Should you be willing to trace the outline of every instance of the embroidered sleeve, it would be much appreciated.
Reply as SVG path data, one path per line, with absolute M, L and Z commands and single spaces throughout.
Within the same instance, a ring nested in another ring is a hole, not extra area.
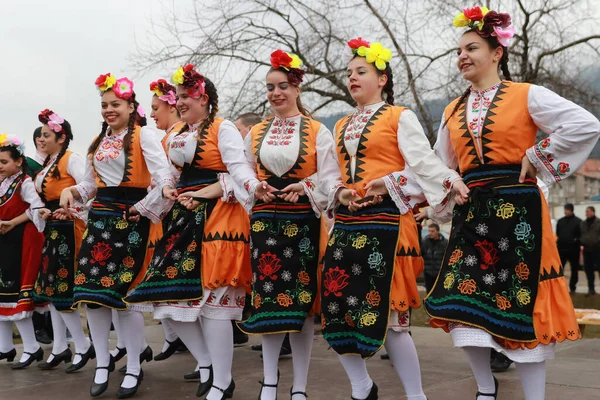
M 402 171 L 398 172 L 394 172 L 382 178 L 390 196 L 402 214 L 404 214 L 415 207 L 418 204 L 420 204 L 426 201 L 423 190 L 418 183 L 414 174 L 409 166 Z
M 452 169 L 447 167 L 436 155 L 431 148 L 428 140 L 414 112 L 405 109 L 401 115 L 398 126 L 398 146 L 407 164 L 411 169 L 414 174 L 416 180 L 429 204 L 435 206 L 444 202 L 452 192 L 450 189 L 454 181 L 461 179 L 457 172 Z
M 219 182 L 223 192 L 221 199 L 223 202 L 232 203 L 236 203 L 237 201 L 235 195 L 233 184 L 233 181 L 229 173 L 219 173 L 218 176 Z
M 89 157 L 85 157 L 85 167 L 83 176 L 81 180 L 74 186 L 77 191 L 82 199 L 81 202 L 85 204 L 86 203 L 95 197 L 97 189 L 95 178 L 95 173 Z
M 31 206 L 26 210 L 26 214 L 28 217 L 34 224 L 39 232 L 43 232 L 45 228 L 45 220 L 41 218 L 39 214 L 39 210 L 44 207 L 44 204 L 40 198 L 34 186 L 33 182 L 30 178 L 26 178 L 22 183 L 20 192 L 22 200 L 29 204 Z
M 85 159 L 75 153 L 71 153 L 68 160 L 67 165 L 67 173 L 75 180 L 77 184 L 82 183 L 85 177 L 86 166 Z M 87 218 L 91 203 L 88 202 L 86 203 L 74 199 L 75 212 L 72 212 L 73 216 L 82 220 L 87 223 Z
M 545 184 L 550 185 L 567 177 L 578 170 L 587 159 L 600 135 L 600 122 L 592 114 L 570 101 L 543 87 L 532 85 L 529 91 L 528 100 L 529 113 L 537 126 L 550 136 L 529 148 L 526 152 L 528 158 L 536 168 Z

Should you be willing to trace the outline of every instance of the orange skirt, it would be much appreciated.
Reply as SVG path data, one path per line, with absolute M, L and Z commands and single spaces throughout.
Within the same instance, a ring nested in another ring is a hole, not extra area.
M 412 212 L 409 212 L 400 216 L 400 231 L 397 243 L 393 278 L 391 292 L 391 310 L 406 311 L 410 308 L 419 308 L 421 305 L 421 301 L 417 286 L 416 279 L 424 271 L 424 261 L 420 254 L 420 245 L 416 221 Z

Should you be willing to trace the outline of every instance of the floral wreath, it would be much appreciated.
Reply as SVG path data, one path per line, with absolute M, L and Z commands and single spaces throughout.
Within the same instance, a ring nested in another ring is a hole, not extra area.
M 175 87 L 170 84 L 164 79 L 159 79 L 150 84 L 150 90 L 155 93 L 155 94 L 160 100 L 168 103 L 169 105 L 174 106 L 176 103 Z
M 511 16 L 507 13 L 500 13 L 490 10 L 485 7 L 466 8 L 454 18 L 453 23 L 454 27 L 467 27 L 474 30 L 481 36 L 485 38 L 492 36 L 497 37 L 499 43 L 504 47 L 508 47 L 509 41 L 514 35 L 515 31 L 511 24 Z
M 282 50 L 276 50 L 271 53 L 270 60 L 272 68 L 282 70 L 287 74 L 289 83 L 296 86 L 300 85 L 303 80 L 305 72 L 302 68 L 302 62 L 299 57 L 295 54 L 285 52 Z
M 52 110 L 46 109 L 41 111 L 38 116 L 38 120 L 43 124 L 47 124 L 51 130 L 57 133 L 63 132 L 64 134 L 62 124 L 66 121 L 56 113 L 55 114 Z
M 95 83 L 101 95 L 108 90 L 113 90 L 116 96 L 124 100 L 129 100 L 132 96 L 134 92 L 133 89 L 134 85 L 132 81 L 126 77 L 116 79 L 111 73 L 107 73 L 99 76 L 96 80 Z
M 196 71 L 193 64 L 187 64 L 187 65 L 179 67 L 173 75 L 172 80 L 175 84 L 183 86 L 190 97 L 197 99 L 204 95 L 206 83 L 205 84 L 204 76 Z
M 0 136 L 0 147 L 4 147 L 11 146 L 16 148 L 20 155 L 24 156 L 25 152 L 25 146 L 23 141 L 17 136 L 12 134 L 2 133 Z
M 385 71 L 387 64 L 393 59 L 391 49 L 385 47 L 379 42 L 370 43 L 360 37 L 347 41 L 347 46 L 344 55 L 344 59 L 348 64 L 354 57 L 358 56 L 365 57 L 366 62 L 374 64 L 378 70 Z

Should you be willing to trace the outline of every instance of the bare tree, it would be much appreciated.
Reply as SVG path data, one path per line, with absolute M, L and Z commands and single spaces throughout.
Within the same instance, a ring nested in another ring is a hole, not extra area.
M 183 13 L 174 2 L 164 4 L 164 20 L 154 22 L 149 46 L 141 47 L 130 57 L 135 68 L 142 71 L 189 62 L 196 64 L 203 73 L 217 82 L 227 110 L 233 115 L 245 111 L 263 112 L 269 107 L 264 94 L 264 78 L 269 66 L 269 52 L 279 48 L 297 54 L 303 61 L 307 74 L 302 89 L 313 112 L 329 113 L 346 112 L 354 103 L 346 88 L 345 79 L 345 66 L 342 60 L 343 47 L 350 37 L 362 36 L 373 41 L 380 41 L 392 48 L 396 56 L 393 61 L 396 101 L 415 108 L 430 139 L 435 138 L 435 126 L 441 117 L 431 109 L 436 99 L 445 101 L 464 90 L 465 84 L 458 78 L 453 55 L 460 32 L 451 26 L 452 17 L 471 2 L 455 0 L 392 1 L 376 0 L 248 0 L 236 3 L 219 0 L 193 2 Z M 588 0 L 514 0 L 510 1 L 487 1 L 488 7 L 510 12 L 518 34 L 509 51 L 516 80 L 544 84 L 587 105 L 598 105 L 599 90 L 592 91 L 580 80 L 580 72 L 600 59 L 600 37 L 594 29 L 600 21 Z M 565 58 L 572 60 L 565 65 Z M 589 58 L 578 60 L 583 55 Z

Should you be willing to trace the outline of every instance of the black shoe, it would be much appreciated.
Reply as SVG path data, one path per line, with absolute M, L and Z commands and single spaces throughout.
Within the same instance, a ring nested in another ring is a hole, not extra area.
M 233 393 L 235 389 L 235 383 L 233 379 L 232 380 L 229 386 L 225 389 L 223 389 L 213 385 L 211 387 L 216 389 L 222 392 L 223 394 L 222 398 L 220 399 L 223 400 L 228 399 L 233 397 Z
M 23 369 L 27 367 L 33 363 L 33 361 L 41 361 L 44 357 L 44 353 L 42 348 L 40 347 L 35 353 L 23 352 L 30 355 L 28 359 L 26 361 L 15 364 L 12 367 L 13 370 L 18 370 Z
M 145 361 L 150 362 L 153 358 L 153 354 L 152 349 L 148 345 L 140 354 L 140 364 Z M 125 365 L 119 369 L 119 373 L 124 374 L 127 372 L 127 366 Z
M 499 383 L 495 377 L 494 376 L 495 392 L 492 394 L 490 394 L 482 393 L 478 391 L 476 395 L 476 400 L 477 400 L 479 396 L 482 396 L 493 397 L 495 400 L 497 397 L 499 387 Z
M 14 348 L 8 352 L 4 353 L 1 353 L 0 351 L 0 360 L 6 359 L 8 363 L 9 362 L 13 362 L 15 358 L 17 353 L 15 348 Z
M 184 375 L 184 380 L 199 380 L 200 378 L 200 373 L 199 371 L 195 371 L 191 373 L 189 373 Z
M 108 370 L 108 374 L 106 382 L 98 384 L 93 381 L 90 389 L 90 393 L 91 397 L 95 397 L 99 396 L 107 390 L 108 386 L 108 382 L 110 375 L 115 369 L 115 360 L 112 355 L 110 357 L 109 366 L 105 367 L 97 367 L 96 370 L 100 369 L 104 369 Z
M 83 368 L 87 363 L 90 359 L 95 359 L 96 357 L 95 350 L 93 344 L 91 344 L 88 350 L 83 354 L 79 353 L 75 353 L 81 357 L 81 359 L 78 363 L 70 365 L 66 370 L 66 373 L 72 373 L 77 371 Z
M 390 358 L 389 354 L 385 353 L 387 354 L 382 354 L 380 357 L 381 360 L 390 360 Z
M 378 386 L 373 381 L 373 385 L 368 395 L 365 399 L 357 399 L 353 397 L 350 398 L 353 400 L 377 400 L 378 398 Z
M 35 335 L 36 339 L 39 343 L 46 344 L 51 344 L 52 340 L 46 331 L 42 329 L 35 331 Z
M 596 290 L 591 290 L 584 296 L 587 297 L 593 296 L 597 294 L 595 291 Z
M 277 388 L 278 386 L 279 381 L 280 377 L 280 372 L 278 369 L 277 378 L 277 383 L 275 384 L 265 384 L 264 381 L 259 381 L 259 382 L 261 385 L 261 389 L 258 396 L 258 400 L 261 400 L 263 388 L 266 387 L 272 387 Z M 276 392 L 275 400 L 277 400 L 277 394 Z
M 52 361 L 48 362 L 44 361 L 37 365 L 40 369 L 45 370 L 49 370 L 54 368 L 64 361 L 66 364 L 71 362 L 72 358 L 72 352 L 68 347 L 66 350 L 57 355 L 50 353 L 54 356 Z
M 302 395 L 306 398 L 308 399 L 306 392 L 301 392 L 299 391 L 293 392 L 293 385 L 290 389 L 290 399 L 295 395 Z
M 262 351 L 262 344 L 251 345 L 251 350 L 256 351 Z
M 126 373 L 125 376 L 131 376 L 135 378 L 136 378 L 136 384 L 135 386 L 131 388 L 127 388 L 119 387 L 119 388 L 116 394 L 116 397 L 120 399 L 127 398 L 134 396 L 136 394 L 139 387 L 143 379 L 144 374 L 142 369 L 141 371 L 140 369 L 140 373 L 139 375 L 135 375 L 130 373 Z
M 165 340 L 168 344 L 168 345 L 167 349 L 163 352 L 160 353 L 154 357 L 154 361 L 160 361 L 165 360 L 172 356 L 179 348 L 183 343 L 180 338 L 178 338 L 171 342 L 167 340 Z
M 508 370 L 512 363 L 512 361 L 507 357 L 500 353 L 497 353 L 493 359 L 490 364 L 492 372 L 500 373 L 504 372 Z
M 117 345 L 116 350 L 117 348 L 118 352 L 116 356 L 114 356 L 114 361 L 117 362 L 121 360 L 127 353 L 127 352 L 126 348 L 119 348 Z
M 209 369 L 209 377 L 207 381 L 205 382 L 200 382 L 197 389 L 196 396 L 200 397 L 208 393 L 210 390 L 212 386 L 213 382 L 213 371 L 212 364 L 211 366 L 205 367 L 199 367 L 199 369 Z M 198 369 L 198 379 L 202 378 L 201 377 L 200 372 Z

